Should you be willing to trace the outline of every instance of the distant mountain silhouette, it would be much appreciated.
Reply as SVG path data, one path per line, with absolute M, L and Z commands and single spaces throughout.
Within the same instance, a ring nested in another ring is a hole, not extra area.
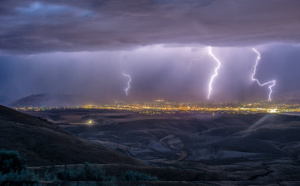
M 86 97 L 81 95 L 65 94 L 34 94 L 36 95 L 32 95 L 22 98 L 11 103 L 10 106 L 16 107 L 19 106 L 39 106 L 37 107 L 46 106 L 68 106 L 68 105 L 72 106 L 76 106 L 89 103 L 91 100 Z
M 101 145 L 95 144 L 79 138 L 65 131 L 61 128 L 43 119 L 25 114 L 0 105 L 0 149 L 16 150 L 20 152 L 21 155 L 28 159 L 28 165 L 72 164 L 88 162 L 93 163 L 111 163 L 137 165 L 144 165 L 140 161 L 112 150 Z
M 296 91 L 293 91 L 284 93 L 277 95 L 274 97 L 276 99 L 273 99 L 277 101 L 275 102 L 288 103 L 286 104 L 293 103 L 300 103 L 300 90 Z

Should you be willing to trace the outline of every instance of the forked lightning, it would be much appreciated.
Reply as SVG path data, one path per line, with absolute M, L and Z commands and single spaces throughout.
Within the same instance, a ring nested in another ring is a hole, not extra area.
M 129 79 L 128 83 L 126 84 L 128 85 L 126 89 L 125 90 L 126 96 L 128 96 L 128 92 L 130 88 L 130 85 L 131 79 L 130 75 L 122 73 L 122 75 L 128 77 Z
M 273 91 L 272 92 L 272 87 L 274 87 L 276 83 L 276 80 L 274 80 L 264 83 L 263 84 L 259 82 L 260 81 L 253 76 L 255 76 L 258 63 L 260 61 L 261 57 L 260 53 L 254 48 L 251 49 L 257 54 L 256 64 L 255 62 L 254 70 L 253 74 L 251 76 L 252 81 L 256 81 L 259 86 L 261 86 L 270 85 L 268 86 L 270 91 L 269 94 L 268 99 L 269 97 L 269 101 L 272 101 L 271 96 L 271 95 Z
M 221 64 L 220 60 L 212 53 L 212 49 L 209 45 L 208 49 L 209 55 L 213 57 L 213 58 L 218 64 L 216 68 L 215 67 L 215 71 L 213 75 L 210 80 L 209 85 L 209 89 L 207 97 L 207 99 L 210 99 L 210 97 L 212 89 L 212 85 L 215 78 L 216 76 L 217 78 L 219 67 L 220 69 Z

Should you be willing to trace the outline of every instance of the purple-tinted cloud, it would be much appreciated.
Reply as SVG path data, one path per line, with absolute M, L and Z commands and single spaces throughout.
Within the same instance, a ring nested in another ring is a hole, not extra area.
M 204 45 L 223 46 L 249 46 L 275 42 L 282 43 L 298 43 L 300 39 L 300 10 L 300 0 L 272 0 L 268 1 L 254 0 L 229 0 L 225 1 L 207 0 L 198 1 L 194 0 L 183 1 L 179 0 L 174 1 L 154 0 L 133 0 L 127 1 L 119 0 L 103 1 L 89 0 L 66 1 L 54 0 L 43 1 L 27 0 L 22 1 L 14 0 L 3 0 L 0 5 L 0 50 L 4 53 L 39 53 L 59 51 L 88 51 L 125 49 L 154 44 Z

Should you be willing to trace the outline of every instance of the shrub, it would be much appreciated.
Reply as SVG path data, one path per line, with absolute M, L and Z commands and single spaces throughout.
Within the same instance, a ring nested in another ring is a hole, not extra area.
M 118 180 L 114 177 L 112 176 L 107 176 L 104 170 L 101 169 L 95 165 L 93 166 L 91 166 L 87 163 L 85 163 L 84 167 L 73 167 L 68 170 L 62 170 L 57 173 L 57 178 L 61 180 L 64 180 L 66 177 L 66 180 L 71 181 L 114 181 Z
M 1 171 L 3 175 L 4 174 L 12 172 L 19 172 L 24 169 L 25 169 L 25 160 L 21 158 L 18 152 L 16 151 L 12 151 L 1 149 L 0 152 L 0 173 Z
M 155 176 L 151 176 L 147 174 L 146 174 L 136 171 L 129 170 L 125 172 L 123 176 L 123 180 L 126 181 L 159 181 L 157 177 Z
M 0 181 L 6 181 L 23 182 L 35 182 L 39 181 L 40 178 L 38 174 L 34 174 L 36 173 L 24 169 L 19 172 L 10 171 L 12 172 L 5 174 L 0 174 Z
M 56 175 L 54 174 L 52 174 L 47 171 L 46 171 L 44 175 L 44 180 L 47 181 L 58 181 L 58 179 Z

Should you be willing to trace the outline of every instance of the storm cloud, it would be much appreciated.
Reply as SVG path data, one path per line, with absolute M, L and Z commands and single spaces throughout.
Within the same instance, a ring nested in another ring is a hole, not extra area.
M 206 101 L 209 81 L 217 64 L 208 53 L 206 46 L 212 46 L 214 53 L 222 62 L 219 72 L 213 83 L 213 90 L 210 101 L 243 101 L 266 100 L 269 93 L 268 87 L 261 87 L 250 80 L 257 54 L 250 49 L 254 47 L 261 52 L 262 57 L 255 75 L 261 82 L 276 80 L 276 84 L 273 88 L 272 98 L 276 100 L 286 97 L 290 99 L 299 98 L 300 60 L 299 50 L 300 34 L 300 0 L 294 0 L 106 0 L 39 0 L 1 0 L 0 8 L 0 103 L 8 103 L 20 98 L 34 94 L 72 94 L 92 98 L 93 102 L 113 102 L 117 100 L 134 101 L 152 100 L 159 98 L 177 101 Z M 128 80 L 121 73 L 131 74 L 132 80 L 128 97 L 124 92 Z
M 0 103 L 8 103 L 26 96 L 43 93 L 50 94 L 66 94 L 79 95 L 89 98 L 95 103 L 111 103 L 115 101 L 141 101 L 159 99 L 164 99 L 174 101 L 207 101 L 208 84 L 216 66 L 215 62 L 208 52 L 206 47 L 168 47 L 161 45 L 154 45 L 131 50 L 92 52 L 59 52 L 33 55 L 29 57 L 11 56 L 0 56 Z M 239 101 L 268 100 L 269 87 L 261 87 L 251 80 L 251 76 L 257 55 L 248 47 L 237 47 L 221 48 L 213 47 L 213 52 L 222 62 L 218 76 L 214 79 L 211 101 Z M 273 89 L 272 97 L 275 101 L 284 97 L 290 99 L 299 98 L 300 61 L 299 46 L 289 45 L 277 45 L 273 44 L 257 47 L 262 57 L 257 69 L 255 77 L 262 82 L 266 82 L 275 79 L 277 84 Z M 128 78 L 124 77 L 122 73 L 130 74 L 132 79 L 128 97 L 124 90 L 127 86 Z M 83 102 L 86 104 L 91 102 Z
M 300 43 L 300 0 L 270 0 L 266 1 L 258 0 L 228 0 L 224 1 L 208 0 L 134 0 L 127 1 L 119 0 L 80 0 L 72 1 L 50 0 L 45 1 L 23 0 L 2 0 L 0 6 L 0 50 L 4 53 L 30 54 L 65 51 L 126 50 L 154 44 L 186 45 L 239 46 L 251 46 L 272 43 Z

